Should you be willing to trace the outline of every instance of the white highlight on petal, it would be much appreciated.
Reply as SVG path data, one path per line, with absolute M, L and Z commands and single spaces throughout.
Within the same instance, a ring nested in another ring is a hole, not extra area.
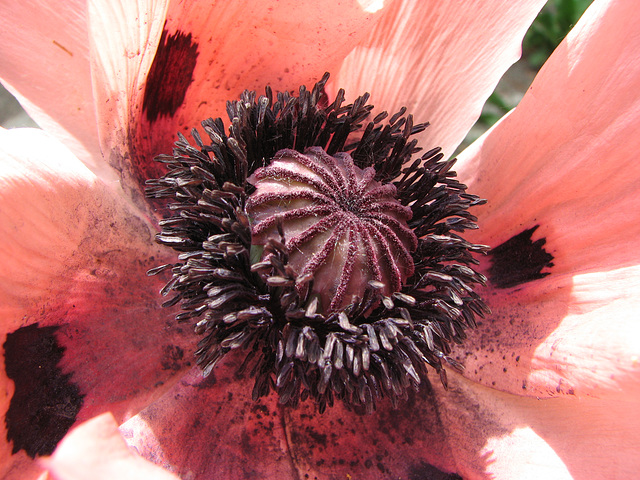
M 40 126 L 53 134 L 70 148 L 74 154 L 95 172 L 106 178 L 115 178 L 110 168 L 103 163 L 99 143 L 91 80 L 85 0 L 70 0 L 62 5 L 56 0 L 44 0 L 37 2 L 3 2 L 0 18 L 0 59 L 2 82 Z
M 569 480 L 574 479 L 566 466 L 550 445 L 545 442 L 531 427 L 517 427 L 505 435 L 489 438 L 480 454 L 486 457 L 488 465 L 487 472 L 497 479 L 539 480 L 544 478 L 558 480 L 565 479 Z
M 640 350 L 640 323 L 637 316 L 640 311 L 640 266 L 575 276 L 570 313 L 554 331 L 535 349 L 532 364 L 532 372 L 529 376 L 529 385 L 557 385 L 558 393 L 571 393 L 580 396 L 610 397 L 640 386 L 640 366 L 637 361 Z
M 549 399 L 539 399 L 509 394 L 485 387 L 468 380 L 454 372 L 449 375 L 449 389 L 445 390 L 437 383 L 433 384 L 439 404 L 438 410 L 457 464 L 457 473 L 470 480 L 490 478 L 498 480 L 551 478 L 555 479 L 586 478 L 633 478 L 640 467 L 640 458 L 637 454 L 640 443 L 640 415 L 634 395 L 638 392 L 637 388 L 629 392 L 630 396 L 602 399 L 568 397 Z
M 120 433 L 131 449 L 135 450 L 139 454 L 144 457 L 153 457 L 159 459 L 166 459 L 171 455 L 166 455 L 162 445 L 152 427 L 145 419 L 142 415 L 137 414 L 127 418 L 119 427 Z M 138 444 L 140 439 L 139 432 L 144 432 L 144 447 Z M 165 464 L 164 468 L 170 469 L 171 465 Z
M 82 480 L 88 478 L 99 480 L 109 480 L 117 478 L 123 480 L 135 480 L 139 479 L 156 480 L 177 480 L 177 477 L 135 454 L 126 444 L 118 431 L 116 421 L 110 413 L 105 413 L 86 422 L 73 429 L 61 442 L 51 457 L 41 459 L 40 463 L 44 466 L 59 480 Z
M 0 213 L 0 236 L 4 241 L 0 263 L 0 307 L 4 320 L 4 327 L 7 332 L 19 324 L 9 325 L 11 321 L 20 322 L 22 306 L 44 294 L 40 287 L 54 278 L 67 267 L 66 262 L 81 239 L 81 229 L 59 223 L 66 215 L 65 208 L 72 209 L 78 199 L 73 190 L 86 189 L 96 180 L 95 175 L 75 157 L 71 151 L 44 132 L 36 129 L 16 129 L 7 131 L 2 129 L 0 133 L 0 202 L 2 206 Z M 50 207 L 57 204 L 60 209 L 61 216 L 53 215 Z
M 358 2 L 366 13 L 374 13 L 384 8 L 384 0 L 358 0 Z

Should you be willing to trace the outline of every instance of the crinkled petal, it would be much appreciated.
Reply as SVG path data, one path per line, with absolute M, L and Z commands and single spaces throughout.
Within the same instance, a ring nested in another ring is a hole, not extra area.
M 92 90 L 89 55 L 86 7 L 86 0 L 73 0 L 61 6 L 60 2 L 46 0 L 35 4 L 28 2 L 5 2 L 0 9 L 0 81 L 18 98 L 22 105 L 41 127 L 53 134 L 96 173 L 110 179 L 116 178 L 102 160 Z
M 543 478 L 584 480 L 605 478 L 618 479 L 633 478 L 637 473 L 640 463 L 637 452 L 640 447 L 640 415 L 633 395 L 616 399 L 578 399 L 571 397 L 544 399 L 530 398 L 508 394 L 476 384 L 453 373 L 449 378 L 449 389 L 445 392 L 440 385 L 433 385 L 437 391 L 438 409 L 457 463 L 457 470 L 463 478 L 471 480 L 491 478 L 497 480 L 535 480 Z
M 560 394 L 601 396 L 627 390 L 640 382 L 640 324 L 636 318 L 640 307 L 640 164 L 637 160 L 640 143 L 636 128 L 640 119 L 640 37 L 637 32 L 640 13 L 634 1 L 596 1 L 544 66 L 518 108 L 460 157 L 462 178 L 472 191 L 490 201 L 473 212 L 479 216 L 481 229 L 471 239 L 495 247 L 527 230 L 531 241 L 521 241 L 497 256 L 504 268 L 488 273 L 493 288 L 486 299 L 494 313 L 456 352 L 466 365 L 468 377 L 505 391 L 540 396 L 551 396 Z M 523 272 L 541 259 L 539 275 Z
M 152 158 L 161 153 L 170 153 L 177 132 L 186 133 L 209 117 L 226 117 L 226 100 L 236 100 L 244 89 L 255 89 L 262 93 L 268 83 L 275 90 L 291 90 L 302 84 L 313 85 L 326 70 L 332 70 L 366 32 L 378 14 L 370 13 L 372 5 L 350 2 L 280 1 L 267 5 L 257 0 L 211 3 L 207 2 L 118 2 L 97 0 L 90 3 L 91 48 L 101 144 L 110 163 L 122 172 L 126 186 L 134 196 L 145 179 L 158 176 L 160 170 Z
M 471 0 L 451 2 L 413 0 L 394 3 L 363 44 L 349 53 L 332 85 L 346 89 L 348 98 L 353 98 L 366 90 L 372 94 L 371 102 L 379 109 L 394 113 L 404 105 L 418 122 L 430 121 L 431 125 L 419 138 L 420 144 L 426 148 L 441 146 L 446 157 L 451 155 L 480 115 L 483 105 L 508 67 L 520 57 L 520 44 L 526 31 L 545 2 L 541 0 L 518 1 L 500 0 L 477 2 Z
M 111 480 L 115 479 L 124 480 L 137 480 L 141 479 L 150 480 L 176 480 L 178 478 L 136 455 L 130 450 L 118 431 L 118 425 L 111 414 L 105 413 L 86 422 L 73 429 L 58 446 L 52 457 L 42 459 L 40 463 L 45 466 L 55 480 L 85 480 L 89 478 L 99 480 Z
M 4 241 L 0 259 L 0 312 L 2 320 L 1 339 L 4 352 L 1 378 L 6 394 L 0 406 L 6 421 L 2 422 L 1 463 L 5 474 L 18 462 L 34 456 L 49 453 L 73 423 L 110 409 L 120 419 L 130 416 L 162 392 L 191 359 L 190 335 L 170 321 L 171 313 L 159 307 L 158 292 L 162 285 L 161 279 L 146 277 L 146 270 L 162 262 L 165 254 L 154 244 L 151 226 L 128 205 L 123 194 L 103 183 L 54 138 L 40 130 L 0 130 L 0 234 Z
M 303 478 L 376 480 L 382 478 L 447 478 L 448 474 L 455 473 L 456 463 L 440 422 L 434 398 L 428 386 L 420 393 L 414 394 L 395 411 L 387 401 L 380 402 L 377 412 L 371 415 L 361 415 L 345 410 L 340 403 L 320 414 L 310 401 L 293 408 L 278 405 L 277 396 L 272 395 L 255 402 L 251 399 L 252 379 L 233 374 L 233 363 L 217 366 L 210 377 L 203 380 L 198 368 L 186 376 L 167 394 L 121 426 L 123 437 L 144 457 L 184 478 L 191 476 L 210 479 L 253 478 L 286 480 Z
M 124 438 L 139 454 L 181 477 L 216 479 L 239 478 L 289 479 L 294 478 L 292 465 L 287 453 L 287 446 L 276 398 L 270 397 L 258 402 L 251 401 L 251 381 L 237 378 L 225 367 L 219 365 L 207 379 L 203 379 L 201 369 L 196 367 L 161 398 L 122 425 L 120 429 Z
M 231 374 L 228 365 L 221 365 L 214 372 L 215 377 L 203 380 L 197 368 L 159 400 L 121 426 L 123 436 L 142 456 L 182 477 L 225 479 L 230 477 L 275 479 L 314 478 L 322 479 L 341 478 L 376 479 L 383 478 L 462 478 L 471 480 L 493 478 L 497 480 L 550 478 L 559 479 L 631 478 L 638 467 L 637 449 L 640 441 L 638 430 L 640 419 L 633 396 L 616 400 L 563 398 L 541 400 L 508 394 L 479 385 L 451 372 L 447 391 L 437 379 L 394 409 L 385 401 L 379 403 L 377 412 L 371 415 L 358 415 L 337 405 L 319 414 L 308 401 L 292 409 L 279 406 L 273 395 L 254 402 L 250 399 L 251 380 Z

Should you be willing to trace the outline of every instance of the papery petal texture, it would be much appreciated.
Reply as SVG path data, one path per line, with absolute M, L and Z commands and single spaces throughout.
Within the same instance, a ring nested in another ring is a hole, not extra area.
M 31 402 L 17 417 L 11 413 L 25 378 L 41 378 L 29 371 L 31 351 L 15 339 L 26 332 L 55 353 L 47 369 L 69 388 L 71 402 L 46 403 L 48 379 L 25 395 L 53 423 L 66 415 L 73 425 L 109 409 L 115 417 L 100 417 L 72 432 L 52 457 L 42 462 L 55 478 L 112 478 L 124 472 L 132 478 L 175 478 L 134 456 L 116 432 L 116 423 L 132 450 L 183 478 L 427 478 L 457 474 L 466 478 L 629 478 L 637 472 L 639 414 L 634 401 L 640 393 L 639 262 L 640 168 L 637 163 L 640 77 L 640 14 L 631 0 L 597 1 L 545 66 L 520 106 L 461 157 L 461 179 L 490 203 L 475 210 L 483 228 L 470 239 L 496 247 L 525 230 L 545 260 L 542 273 L 505 282 L 491 268 L 497 249 L 481 265 L 490 282 L 484 293 L 494 312 L 454 355 L 466 365 L 466 378 L 452 372 L 448 392 L 439 384 L 425 385 L 396 410 L 384 399 L 373 416 L 357 416 L 337 404 L 320 416 L 308 402 L 296 409 L 284 408 L 273 395 L 254 402 L 248 372 L 237 373 L 231 356 L 206 379 L 191 364 L 195 342 L 190 328 L 175 324 L 172 311 L 158 308 L 162 279 L 145 276 L 149 268 L 176 260 L 153 242 L 155 215 L 141 194 L 144 181 L 157 175 L 156 154 L 169 153 L 177 131 L 185 133 L 206 117 L 224 116 L 224 101 L 236 98 L 243 88 L 288 90 L 294 85 L 311 84 L 327 70 L 339 72 L 333 82 L 353 96 L 369 90 L 378 108 L 393 111 L 404 105 L 420 120 L 432 121 L 421 142 L 451 153 L 479 114 L 484 101 L 504 71 L 519 55 L 520 38 L 544 2 L 397 2 L 384 6 L 375 1 L 323 3 L 283 1 L 268 5 L 256 0 L 213 4 L 159 1 L 74 3 L 65 15 L 45 4 L 29 24 L 42 30 L 15 53 L 0 45 L 0 57 L 11 62 L 9 85 L 44 126 L 51 126 L 58 138 L 72 138 L 71 151 L 42 131 L 0 131 L 0 232 L 6 244 L 0 256 L 0 306 L 4 360 L 0 373 L 0 411 L 5 417 L 0 444 L 0 477 L 21 478 L 38 473 L 30 457 L 50 453 L 60 438 L 40 432 L 30 420 Z M 55 93 L 73 87 L 54 104 L 39 82 L 25 86 L 38 69 L 25 61 L 25 52 L 40 44 Z M 10 11 L 27 23 L 28 10 L 16 6 Z M 74 18 L 61 36 L 56 33 L 69 14 Z M 56 77 L 56 62 L 69 73 Z
M 216 368 L 209 378 L 203 380 L 197 369 L 187 375 L 159 400 L 119 427 L 125 439 L 143 456 L 183 478 L 227 479 L 234 478 L 292 479 L 305 478 L 331 479 L 352 477 L 364 480 L 375 480 L 381 478 L 430 478 L 428 474 L 445 476 L 449 472 L 455 472 L 456 465 L 442 427 L 430 387 L 418 394 L 412 394 L 402 409 L 394 410 L 386 400 L 373 415 L 357 415 L 338 404 L 319 415 L 312 404 L 306 402 L 295 408 L 278 405 L 277 397 L 271 396 L 255 401 L 251 399 L 251 378 L 234 374 L 239 357 Z
M 6 393 L 2 402 L 2 412 L 5 416 L 2 466 L 9 469 L 28 455 L 47 453 L 75 420 L 82 421 L 106 410 L 112 410 L 118 419 L 127 418 L 163 392 L 190 361 L 192 353 L 190 340 L 179 327 L 166 324 L 168 312 L 158 308 L 157 294 L 162 282 L 146 278 L 145 271 L 163 259 L 164 254 L 153 242 L 153 232 L 148 222 L 139 216 L 121 193 L 102 182 L 64 147 L 49 135 L 39 130 L 1 130 L 0 137 L 2 168 L 0 178 L 0 233 L 7 243 L 0 256 L 0 301 L 4 355 L 2 379 Z
M 0 81 L 16 96 L 32 118 L 43 128 L 52 133 L 95 172 L 106 177 L 116 178 L 103 162 L 100 148 L 90 69 L 86 0 L 75 0 L 64 3 L 64 8 L 56 1 L 42 1 L 35 4 L 28 2 L 4 2 L 0 19 Z
M 394 113 L 405 105 L 418 122 L 428 121 L 431 125 L 418 138 L 424 148 L 442 147 L 446 157 L 451 155 L 480 115 L 483 105 L 508 67 L 520 58 L 520 44 L 526 31 L 545 2 L 538 0 L 512 2 L 507 0 L 446 2 L 414 1 L 395 2 L 383 15 L 382 19 L 363 42 L 348 55 L 334 79 L 333 86 L 345 88 L 350 99 L 367 90 L 372 94 L 372 103 L 379 109 Z
M 529 228 L 534 241 L 554 258 L 543 271 L 544 278 L 506 288 L 493 288 L 487 299 L 495 314 L 458 352 L 465 361 L 469 377 L 503 390 L 537 396 L 553 396 L 558 394 L 603 396 L 610 392 L 624 391 L 640 382 L 640 324 L 637 320 L 640 252 L 640 168 L 636 159 L 640 144 L 636 131 L 640 115 L 640 101 L 636 92 L 640 89 L 640 36 L 636 28 L 640 15 L 633 1 L 596 1 L 542 69 L 519 106 L 484 137 L 461 155 L 461 176 L 473 192 L 491 200 L 475 212 L 482 220 L 481 230 L 471 239 L 494 247 Z M 502 280 L 488 272 L 494 287 Z
M 640 418 L 636 408 L 638 389 L 613 402 L 609 399 L 584 398 L 578 401 L 573 397 L 538 399 L 503 393 L 468 380 L 457 374 L 451 374 L 447 392 L 439 385 L 435 385 L 439 413 L 457 465 L 456 471 L 465 479 L 534 479 L 544 478 L 581 480 L 607 478 L 632 478 L 640 465 L 636 452 L 640 446 L 640 437 L 637 432 Z
M 69 433 L 60 444 L 52 457 L 40 460 L 55 480 L 83 480 L 89 478 L 98 480 L 127 479 L 169 480 L 178 478 L 136 455 L 130 450 L 118 432 L 118 425 L 112 415 L 106 413 L 90 420 L 80 425 Z

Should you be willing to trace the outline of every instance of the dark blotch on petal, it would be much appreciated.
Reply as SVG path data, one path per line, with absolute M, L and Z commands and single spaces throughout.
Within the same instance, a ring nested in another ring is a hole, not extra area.
M 182 368 L 184 364 L 183 360 L 184 356 L 184 350 L 178 346 L 172 345 L 165 345 L 163 348 L 163 356 L 161 362 L 161 366 L 163 370 L 167 370 L 178 371 Z
M 192 34 L 185 34 L 179 31 L 171 35 L 164 30 L 153 62 L 148 75 L 143 102 L 143 110 L 146 111 L 147 120 L 153 122 L 161 116 L 173 116 L 179 107 L 183 104 L 186 92 L 193 80 L 193 73 L 198 55 L 198 44 L 192 41 Z
M 505 242 L 491 250 L 489 254 L 493 265 L 489 270 L 489 277 L 492 284 L 499 288 L 510 288 L 528 282 L 543 278 L 551 272 L 542 272 L 542 268 L 554 266 L 552 261 L 554 257 L 544 249 L 546 238 L 542 238 L 532 242 L 532 236 L 539 224 L 514 236 Z
M 5 418 L 7 429 L 7 441 L 13 442 L 13 455 L 22 449 L 32 458 L 38 455 L 50 455 L 73 424 L 83 403 L 84 395 L 80 393 L 79 387 L 70 381 L 71 374 L 63 374 L 58 365 L 62 358 L 65 348 L 59 345 L 55 335 L 59 327 L 43 327 L 33 324 L 8 334 L 4 345 L 5 365 L 7 376 L 15 383 L 15 391 Z
M 431 465 L 424 462 L 421 462 L 420 464 L 413 467 L 409 473 L 409 480 L 462 480 L 462 477 L 454 473 L 446 473 Z

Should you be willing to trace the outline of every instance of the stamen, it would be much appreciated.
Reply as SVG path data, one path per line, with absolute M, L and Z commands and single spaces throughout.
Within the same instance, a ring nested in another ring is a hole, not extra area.
M 282 404 L 294 405 L 311 397 L 321 413 L 338 399 L 348 408 L 370 413 L 382 397 L 389 397 L 394 406 L 425 381 L 430 366 L 446 383 L 445 365 L 459 366 L 449 355 L 452 345 L 465 339 L 465 329 L 474 327 L 476 315 L 483 316 L 489 311 L 473 288 L 486 280 L 472 268 L 475 253 L 484 253 L 488 248 L 467 242 L 457 234 L 477 225 L 468 208 L 483 203 L 454 178 L 453 161 L 445 161 L 437 147 L 412 160 L 421 151 L 412 137 L 428 126 L 416 123 L 403 110 L 390 117 L 384 112 L 367 122 L 371 109 L 367 93 L 346 106 L 342 89 L 331 103 L 323 91 L 328 74 L 309 91 L 301 86 L 298 97 L 282 91 L 275 96 L 269 87 L 261 98 L 248 91 L 226 106 L 231 122 L 227 133 L 221 118 L 202 121 L 209 144 L 193 129 L 194 146 L 180 133 L 172 155 L 160 155 L 155 159 L 168 168 L 165 177 L 147 181 L 147 196 L 163 200 L 168 217 L 162 221 L 157 241 L 179 252 L 176 263 L 153 268 L 148 274 L 172 273 L 161 295 L 173 295 L 164 305 L 180 305 L 177 321 L 193 321 L 195 331 L 201 338 L 195 355 L 206 376 L 228 352 L 239 349 L 249 352 L 240 369 L 255 377 L 254 400 L 275 391 Z

